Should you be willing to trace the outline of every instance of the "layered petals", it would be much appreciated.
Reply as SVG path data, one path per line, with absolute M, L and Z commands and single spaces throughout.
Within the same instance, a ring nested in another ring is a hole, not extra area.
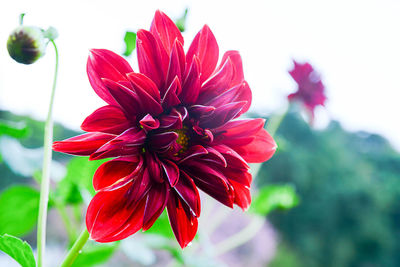
M 86 216 L 86 225 L 92 239 L 99 242 L 111 242 L 123 239 L 142 229 L 148 231 L 166 208 L 173 232 L 180 246 L 185 248 L 196 235 L 201 208 L 199 189 L 230 208 L 236 205 L 244 210 L 248 209 L 251 202 L 250 188 L 252 179 L 248 162 L 262 162 L 269 159 L 276 150 L 276 143 L 264 128 L 265 121 L 261 119 L 237 120 L 249 108 L 252 100 L 252 94 L 244 75 L 241 56 L 238 51 L 226 51 L 218 65 L 219 51 L 217 42 L 209 27 L 205 25 L 196 36 L 185 54 L 183 37 L 173 21 L 161 11 L 157 11 L 149 31 L 141 30 L 137 32 L 137 58 L 140 73 L 134 72 L 125 59 L 108 50 L 97 49 L 91 50 L 87 66 L 89 79 L 94 91 L 108 104 L 96 110 L 83 121 L 81 128 L 88 133 L 53 143 L 53 150 L 75 155 L 88 156 L 90 160 L 111 158 L 99 166 L 93 177 L 93 184 L 96 194 L 89 205 Z M 296 81 L 301 79 L 299 72 L 293 72 Z
M 126 80 L 126 73 L 134 72 L 133 71 L 129 64 L 125 59 L 111 51 L 103 49 L 91 49 L 87 63 L 87 70 L 89 78 L 90 83 L 95 91 L 103 100 L 109 104 L 116 104 L 115 101 L 109 93 L 102 81 L 102 78 L 106 78 L 115 81 L 119 81 Z
M 262 119 L 254 119 L 250 120 L 239 120 L 230 122 L 221 127 L 214 132 L 217 137 L 216 141 L 228 146 L 235 150 L 246 162 L 255 163 L 263 162 L 272 157 L 277 147 L 276 143 L 266 130 L 263 127 L 265 121 Z

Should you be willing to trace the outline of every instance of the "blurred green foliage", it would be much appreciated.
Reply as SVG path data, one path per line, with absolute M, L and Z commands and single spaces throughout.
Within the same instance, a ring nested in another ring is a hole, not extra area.
M 0 197 L 0 234 L 5 234 L 5 233 L 17 236 L 22 236 L 32 231 L 37 221 L 40 195 L 39 191 L 28 186 L 20 185 L 14 185 L 7 188 L 1 192 Z
M 399 240 L 400 230 L 400 156 L 382 136 L 362 132 L 350 133 L 342 129 L 338 122 L 331 122 L 327 129 L 319 131 L 312 130 L 297 114 L 289 113 L 282 123 L 277 133 L 278 151 L 272 159 L 263 165 L 256 182 L 260 185 L 275 183 L 293 183 L 301 200 L 301 204 L 285 213 L 273 213 L 269 217 L 282 236 L 285 246 L 271 266 L 311 267 L 318 266 L 382 266 L 389 267 L 400 266 L 400 244 Z M 290 265 L 286 265 L 284 259 L 293 259 Z
M 17 138 L 22 145 L 27 148 L 39 148 L 43 146 L 44 126 L 44 122 L 38 121 L 28 117 L 15 115 L 10 112 L 0 110 L 0 120 L 5 123 L 0 128 L 0 135 L 5 135 Z M 0 164 L 0 171 L 1 175 L 0 184 L 0 190 L 13 183 L 27 183 L 29 181 L 21 175 L 17 175 L 4 164 Z M 76 132 L 65 128 L 59 124 L 55 124 L 54 129 L 54 140 L 61 140 L 76 135 Z M 52 158 L 61 161 L 69 160 L 70 156 L 60 153 L 54 153 Z M 15 130 L 10 130 L 11 128 Z
M 289 185 L 268 185 L 261 188 L 258 193 L 254 196 L 249 211 L 262 215 L 268 215 L 271 211 L 275 209 L 284 210 L 290 209 L 298 205 L 299 199 L 297 195 L 293 186 Z

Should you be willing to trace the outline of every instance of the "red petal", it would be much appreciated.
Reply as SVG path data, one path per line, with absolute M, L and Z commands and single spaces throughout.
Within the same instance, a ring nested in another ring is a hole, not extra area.
M 162 168 L 163 166 L 164 173 L 171 186 L 174 187 L 177 183 L 179 180 L 179 169 L 176 165 L 176 164 L 171 161 L 164 159 L 161 163 Z
M 100 108 L 95 111 L 85 119 L 81 126 L 81 129 L 88 132 L 99 132 L 115 134 L 119 134 L 126 130 L 126 129 L 130 127 L 130 123 L 124 114 L 121 109 L 115 106 L 108 105 Z
M 234 75 L 234 67 L 232 61 L 228 58 L 221 69 L 212 76 L 206 81 L 202 84 L 199 98 L 198 103 L 205 103 L 212 98 L 221 94 L 225 91 L 229 89 Z
M 197 118 L 206 117 L 210 116 L 214 111 L 215 109 L 215 107 L 211 106 L 197 105 L 193 105 L 189 107 L 189 112 L 190 110 L 191 115 Z
M 200 67 L 199 62 L 197 56 L 194 56 L 193 61 L 191 65 L 189 65 L 190 67 L 188 74 L 184 82 L 180 96 L 180 98 L 183 102 L 188 103 L 195 103 L 198 97 L 200 90 L 200 76 Z
M 120 240 L 138 231 L 142 226 L 145 202 L 136 199 L 136 202 L 133 202 L 129 195 L 129 191 L 133 183 L 129 183 L 115 190 L 109 191 L 100 191 L 95 195 L 89 205 L 86 216 L 86 225 L 92 239 L 98 242 L 110 242 Z
M 183 125 L 182 126 L 183 119 L 181 113 L 177 111 L 177 110 L 173 108 L 169 115 L 165 115 L 160 117 L 160 128 L 171 129 L 181 129 Z
M 231 50 L 224 53 L 223 57 L 221 61 L 223 63 L 229 58 L 231 61 L 233 65 L 234 69 L 234 74 L 232 78 L 230 86 L 233 86 L 238 84 L 244 81 L 244 76 L 243 71 L 242 60 L 240 55 L 238 51 Z M 222 64 L 218 67 L 217 72 L 223 66 Z
M 183 44 L 184 40 L 179 30 L 173 21 L 166 15 L 162 11 L 157 10 L 156 12 L 150 28 L 150 31 L 154 36 L 163 46 L 168 54 L 170 53 L 174 43 L 176 39 Z
M 216 142 L 225 144 L 233 149 L 241 155 L 246 162 L 254 163 L 263 162 L 269 159 L 274 153 L 277 147 L 276 143 L 263 127 L 265 121 L 262 119 L 253 119 L 249 120 L 239 120 L 230 122 L 212 132 L 217 136 Z
M 245 113 L 249 108 L 251 104 L 252 96 L 251 91 L 246 81 L 243 82 L 227 90 L 221 94 L 211 99 L 208 96 L 208 100 L 203 104 L 211 106 L 218 107 L 225 105 L 229 103 L 236 102 L 245 101 L 246 103 L 241 110 L 238 115 Z
M 144 117 L 139 122 L 143 128 L 144 129 L 147 131 L 154 130 L 152 129 L 157 129 L 160 125 L 160 123 L 158 119 L 154 119 L 150 114 L 148 114 Z
M 129 88 L 121 84 L 108 79 L 102 79 L 102 80 L 110 94 L 115 99 L 117 104 L 124 111 L 126 118 L 131 118 L 142 113 L 143 109 L 140 104 L 140 101 L 136 93 Z
M 135 127 L 132 127 L 113 139 L 102 146 L 94 153 L 90 155 L 90 160 L 102 159 L 104 158 L 121 156 L 132 155 L 136 155 L 140 152 L 146 138 L 146 134 L 143 130 Z
M 131 73 L 127 75 L 132 84 L 133 84 L 135 88 L 139 87 L 140 88 L 152 97 L 156 102 L 160 102 L 160 93 L 157 87 L 157 86 L 151 79 L 144 75 L 140 73 Z
M 190 67 L 192 61 L 195 54 L 199 59 L 201 68 L 201 83 L 207 79 L 214 71 L 218 61 L 219 55 L 219 50 L 218 45 L 214 36 L 209 27 L 206 24 L 202 29 L 196 36 L 191 44 L 187 54 L 187 62 Z
M 272 157 L 276 150 L 277 146 L 274 140 L 265 129 L 261 129 L 254 137 L 254 140 L 250 144 L 242 146 L 232 146 L 232 148 L 240 154 L 247 162 L 252 163 L 260 163 L 268 160 Z
M 93 186 L 96 191 L 106 188 L 129 176 L 138 171 L 143 166 L 143 162 L 142 158 L 138 157 L 120 157 L 104 163 L 97 169 L 94 175 L 93 180 Z
M 146 110 L 150 113 L 155 115 L 159 115 L 163 110 L 160 103 L 160 97 L 158 89 L 156 94 L 154 93 L 155 87 L 153 89 L 154 83 L 147 79 L 149 78 L 144 79 L 141 77 L 146 77 L 135 74 L 131 74 L 133 75 L 129 75 L 129 79 L 131 80 L 133 87 L 139 99 L 140 104 L 144 110 Z M 155 99 L 149 92 L 156 96 Z
M 247 186 L 245 186 L 235 181 L 231 180 L 230 181 L 231 185 L 233 186 L 235 195 L 235 199 L 234 202 L 245 211 L 247 210 L 251 203 L 251 199 L 250 188 Z
M 164 97 L 163 96 L 162 105 L 164 109 L 167 109 L 177 105 L 181 103 L 177 95 L 177 92 L 179 92 L 182 90 L 181 87 L 178 77 L 176 76 L 175 78 L 168 89 L 167 90 Z
M 246 171 L 250 168 L 246 161 L 234 150 L 227 146 L 222 144 L 218 144 L 220 145 L 213 145 L 212 148 L 213 148 L 221 153 L 227 162 L 227 165 L 236 169 L 240 169 Z
M 66 153 L 74 155 L 84 156 L 88 156 L 94 152 L 100 147 L 116 136 L 111 134 L 95 133 L 87 133 L 81 135 L 70 138 L 63 141 L 57 141 L 53 143 L 53 149 L 54 151 Z
M 168 55 L 165 50 L 160 50 L 159 46 L 157 42 L 152 33 L 144 30 L 139 30 L 137 34 L 137 53 L 139 68 L 140 72 L 151 79 L 157 86 L 159 88 L 163 87 L 165 82 L 165 78 L 169 62 Z
M 200 156 L 208 154 L 208 152 L 203 146 L 199 145 L 194 145 L 196 146 L 191 146 L 185 153 L 181 160 L 179 161 L 179 165 L 180 164 L 191 158 Z
M 87 71 L 90 83 L 97 94 L 105 101 L 109 104 L 116 104 L 115 100 L 111 96 L 101 80 L 101 78 L 107 78 L 114 81 L 126 80 L 125 74 L 133 71 L 129 64 L 125 59 L 118 55 L 108 50 L 102 49 L 91 49 L 87 63 Z
M 147 196 L 146 204 L 145 209 L 143 221 L 143 229 L 144 231 L 148 230 L 162 213 L 166 207 L 169 196 L 169 186 L 166 182 L 161 184 L 157 184 L 153 185 Z
M 178 182 L 174 188 L 174 189 L 178 194 L 180 197 L 187 205 L 193 212 L 196 217 L 199 217 L 201 211 L 200 196 L 196 186 L 192 179 L 184 172 L 182 171 L 181 173 L 181 177 Z
M 189 208 L 174 194 L 170 194 L 167 206 L 168 215 L 172 229 L 177 240 L 181 247 L 184 248 L 192 241 L 196 234 L 198 226 L 198 222 L 196 217 L 191 213 Z
M 159 159 L 158 160 L 158 156 L 153 153 L 146 152 L 146 167 L 152 180 L 156 181 L 154 182 L 162 183 L 164 182 L 163 175 L 161 172 L 161 163 Z
M 241 102 L 235 102 L 226 104 L 222 106 L 216 108 L 212 115 L 201 121 L 199 125 L 204 128 L 207 128 L 212 129 L 220 126 L 223 125 L 231 120 L 237 116 L 247 102 L 243 101 Z
M 192 178 L 195 183 L 200 189 L 225 205 L 229 207 L 233 208 L 234 197 L 231 186 L 228 182 L 228 180 L 221 171 L 216 169 L 210 164 L 206 162 L 202 162 L 193 160 L 189 160 L 184 163 L 183 167 L 186 173 Z
M 186 60 L 185 55 L 182 43 L 177 40 L 175 40 L 173 48 L 171 52 L 169 65 L 167 74 L 166 83 L 167 86 L 171 84 L 171 83 L 175 77 L 178 77 L 179 81 L 183 81 L 183 76 L 185 72 L 185 63 L 186 65 L 185 58 Z M 179 95 L 180 91 L 178 91 Z
M 158 150 L 162 150 L 169 149 L 173 142 L 175 142 L 178 137 L 178 134 L 174 132 L 163 132 L 165 133 L 155 134 L 149 137 L 149 143 L 152 147 L 154 149 Z

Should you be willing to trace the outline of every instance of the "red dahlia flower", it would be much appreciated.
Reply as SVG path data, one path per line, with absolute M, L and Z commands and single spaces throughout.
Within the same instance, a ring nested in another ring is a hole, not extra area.
M 298 100 L 304 104 L 306 108 L 310 111 L 312 120 L 314 116 L 314 111 L 315 107 L 319 105 L 323 106 L 325 102 L 326 98 L 325 92 L 325 88 L 322 82 L 318 73 L 316 73 L 312 66 L 308 63 L 301 64 L 293 60 L 294 64 L 294 69 L 289 72 L 292 77 L 298 85 L 298 91 L 289 95 L 288 98 L 290 101 L 294 100 Z
M 187 246 L 196 234 L 200 209 L 199 188 L 226 206 L 231 207 L 235 204 L 246 210 L 251 203 L 250 184 L 252 179 L 247 162 L 264 162 L 272 156 L 276 148 L 274 140 L 264 129 L 264 119 L 233 120 L 248 110 L 251 102 L 251 90 L 244 79 L 241 58 L 237 51 L 229 51 L 225 53 L 219 66 L 217 64 L 219 52 L 217 42 L 208 26 L 204 26 L 195 38 L 185 55 L 183 48 L 183 39 L 180 32 L 171 19 L 157 10 L 149 32 L 141 29 L 137 34 L 137 54 L 140 73 L 135 72 L 123 58 L 108 50 L 95 49 L 91 51 L 86 69 L 94 91 L 108 104 L 98 109 L 84 120 L 81 128 L 89 133 L 54 143 L 54 150 L 75 155 L 90 156 L 90 160 L 113 158 L 99 167 L 94 176 L 93 183 L 96 193 L 87 210 L 86 224 L 92 238 L 99 242 L 109 242 L 124 239 L 141 229 L 146 230 L 150 228 L 166 207 L 173 231 L 181 247 Z

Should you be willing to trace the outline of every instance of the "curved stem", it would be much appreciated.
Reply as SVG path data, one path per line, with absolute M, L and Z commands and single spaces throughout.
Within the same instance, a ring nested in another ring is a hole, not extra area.
M 51 147 L 53 138 L 53 123 L 52 114 L 55 91 L 57 79 L 58 71 L 58 61 L 59 63 L 58 51 L 55 42 L 51 40 L 55 50 L 55 68 L 54 77 L 50 100 L 49 108 L 47 118 L 45 123 L 44 146 L 44 150 L 43 167 L 41 183 L 40 196 L 39 212 L 38 219 L 37 238 L 38 260 L 38 267 L 42 267 L 45 253 L 46 232 L 46 228 L 47 214 L 49 193 L 50 175 L 50 168 L 52 155 L 52 151 Z
M 290 108 L 290 106 L 288 106 L 284 112 L 280 114 L 278 114 L 270 118 L 269 122 L 267 124 L 266 129 L 271 136 L 274 136 L 277 131 L 283 120 L 286 116 Z
M 71 222 L 67 212 L 66 207 L 62 204 L 56 201 L 54 201 L 54 205 L 55 207 L 58 211 L 64 223 L 68 237 L 70 244 L 75 240 L 76 236 L 76 232 Z
M 61 265 L 61 267 L 67 267 L 71 266 L 79 254 L 81 250 L 88 240 L 89 238 L 89 234 L 86 228 L 85 228 L 79 236 L 68 253 Z
M 259 216 L 255 216 L 252 220 L 244 229 L 228 238 L 222 241 L 215 246 L 215 250 L 214 251 L 215 255 L 219 255 L 227 252 L 247 242 L 253 238 L 264 225 L 265 221 L 264 217 Z

